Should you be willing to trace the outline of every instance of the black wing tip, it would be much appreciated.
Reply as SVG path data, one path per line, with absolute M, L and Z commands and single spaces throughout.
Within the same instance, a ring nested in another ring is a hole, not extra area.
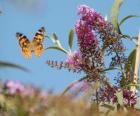
M 16 37 L 22 36 L 23 34 L 19 32 L 17 32 L 16 35 Z
M 45 32 L 45 27 L 43 26 L 37 31 L 41 32 Z

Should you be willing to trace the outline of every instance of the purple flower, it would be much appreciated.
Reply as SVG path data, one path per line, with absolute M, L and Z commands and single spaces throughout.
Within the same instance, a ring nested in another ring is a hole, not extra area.
M 34 91 L 35 93 L 35 88 L 34 88 L 31 86 L 25 86 L 24 92 L 23 90 L 21 94 L 23 96 L 29 96 L 33 95 Z
M 117 102 L 117 98 L 115 94 L 119 89 L 120 88 L 113 86 L 115 87 L 107 87 L 101 90 L 100 90 L 99 94 L 100 92 L 100 100 L 104 102 L 113 102 L 113 103 Z M 125 106 L 132 106 L 133 107 L 136 103 L 136 98 L 137 100 L 136 93 L 130 90 L 126 89 L 124 89 L 123 92 L 123 101 Z
M 77 22 L 75 28 L 77 35 L 79 43 L 81 46 L 81 47 L 85 47 L 84 48 L 92 44 L 94 44 L 95 48 L 98 44 L 98 43 L 97 39 L 94 34 L 92 29 L 91 25 L 88 25 L 85 21 L 81 20 Z
M 92 30 L 92 26 L 86 23 L 85 21 L 81 20 L 77 22 L 75 26 L 76 34 L 77 34 L 78 42 L 79 46 L 82 59 L 82 68 L 85 72 L 89 74 L 90 72 L 90 74 L 95 72 L 99 72 L 95 69 L 97 68 L 99 69 L 99 68 L 102 64 L 102 56 L 98 45 L 98 41 L 95 35 L 94 36 L 94 31 Z
M 135 92 L 125 89 L 124 89 L 123 93 L 124 99 L 124 104 L 129 106 L 133 106 L 137 103 L 136 102 L 137 97 Z
M 87 25 L 91 25 L 90 26 L 94 31 L 95 34 L 93 35 L 97 35 L 99 36 L 99 40 L 100 38 L 103 42 L 105 47 L 109 47 L 109 46 L 114 44 L 117 43 L 122 36 L 119 34 L 117 32 L 114 28 L 114 27 L 110 22 L 106 21 L 104 17 L 99 13 L 97 12 L 93 9 L 88 6 L 84 5 L 80 5 L 78 11 L 78 15 L 82 16 L 81 17 L 80 20 L 85 21 L 85 22 Z M 111 50 L 113 49 L 115 50 L 117 49 L 113 47 Z M 120 45 L 118 46 L 122 48 L 122 45 Z M 120 50 L 119 48 L 118 50 Z
M 20 82 L 16 81 L 9 80 L 11 81 L 7 81 L 5 84 L 5 88 L 9 91 L 8 92 L 13 95 L 14 94 L 18 93 L 22 93 L 25 89 L 25 88 Z
M 72 69 L 76 69 L 80 70 L 81 68 L 81 56 L 80 52 L 76 51 L 68 53 L 66 61 L 66 63 L 68 63 Z
M 102 56 L 101 49 L 100 51 L 98 40 L 96 34 L 95 30 L 96 31 L 94 27 L 96 26 L 95 23 L 97 23 L 101 25 L 105 24 L 105 21 L 103 17 L 93 9 L 85 5 L 81 5 L 78 10 L 78 14 L 82 16 L 81 17 L 80 20 L 76 23 L 75 28 L 77 36 L 80 49 L 81 54 L 82 56 L 83 66 L 83 70 L 86 72 L 92 74 L 90 73 L 98 72 L 98 68 L 99 69 L 99 71 L 103 64 L 102 60 Z
M 101 25 L 99 26 L 104 26 L 106 23 L 105 18 L 100 15 L 101 14 L 97 12 L 93 9 L 86 5 L 80 5 L 78 10 L 78 14 L 81 15 L 82 19 L 81 17 L 82 20 L 87 22 L 89 24 L 93 26 L 95 26 L 97 24 Z
M 11 95 L 18 94 L 24 97 L 25 96 L 29 96 L 33 94 L 34 90 L 34 88 L 30 86 L 26 86 L 17 81 L 14 81 L 10 80 L 5 83 L 5 88 L 7 92 Z
M 107 87 L 103 89 L 101 89 L 99 93 L 100 93 L 100 100 L 104 102 L 113 102 L 113 103 L 117 102 L 117 96 L 116 98 L 115 94 L 117 90 L 117 88 L 116 87 L 112 88 L 114 87 L 110 88 L 112 87 Z

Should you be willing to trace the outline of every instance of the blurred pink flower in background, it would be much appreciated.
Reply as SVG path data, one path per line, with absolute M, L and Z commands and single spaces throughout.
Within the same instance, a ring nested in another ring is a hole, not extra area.
M 25 88 L 20 82 L 16 81 L 15 81 L 10 80 L 6 82 L 5 85 L 6 91 L 7 89 L 10 94 L 12 94 L 21 93 L 26 90 L 25 89 Z
M 9 94 L 11 95 L 18 94 L 22 96 L 29 96 L 33 94 L 34 90 L 35 89 L 31 86 L 26 86 L 21 83 L 17 81 L 14 81 L 10 80 L 5 83 L 5 87 L 4 87 Z

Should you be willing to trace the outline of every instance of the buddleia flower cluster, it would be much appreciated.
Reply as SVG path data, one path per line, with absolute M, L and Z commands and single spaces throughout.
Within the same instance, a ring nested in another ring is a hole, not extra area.
M 66 68 L 70 70 L 72 70 L 76 72 L 84 71 L 87 75 L 87 77 L 92 78 L 94 81 L 94 78 L 99 78 L 102 76 L 101 73 L 105 68 L 104 63 L 104 54 L 105 56 L 104 50 L 106 50 L 108 54 L 111 54 L 116 53 L 113 57 L 111 62 L 110 65 L 111 66 L 115 66 L 119 65 L 124 62 L 125 62 L 125 58 L 123 53 L 124 51 L 125 50 L 121 40 L 122 36 L 118 33 L 117 32 L 111 23 L 105 20 L 105 19 L 101 14 L 97 12 L 93 9 L 88 6 L 84 5 L 80 5 L 78 9 L 78 14 L 80 17 L 80 19 L 76 22 L 75 26 L 75 30 L 77 37 L 78 44 L 79 50 L 78 48 L 77 52 L 71 52 L 67 53 L 67 58 L 65 62 L 64 61 L 62 62 L 52 61 L 48 60 L 46 63 L 52 67 L 56 67 L 60 69 L 62 68 Z

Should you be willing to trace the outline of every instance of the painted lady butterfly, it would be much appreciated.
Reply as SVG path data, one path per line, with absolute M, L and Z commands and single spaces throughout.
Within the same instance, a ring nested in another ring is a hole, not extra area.
M 38 58 L 43 52 L 44 50 L 43 44 L 42 44 L 45 38 L 45 28 L 43 27 L 41 27 L 38 31 L 33 38 L 34 39 L 30 42 L 28 38 L 24 35 L 23 34 L 18 32 L 17 34 L 16 32 L 16 36 L 19 42 L 20 48 L 21 46 L 23 56 L 26 58 L 31 58 L 32 54 L 33 51 L 34 53 Z

